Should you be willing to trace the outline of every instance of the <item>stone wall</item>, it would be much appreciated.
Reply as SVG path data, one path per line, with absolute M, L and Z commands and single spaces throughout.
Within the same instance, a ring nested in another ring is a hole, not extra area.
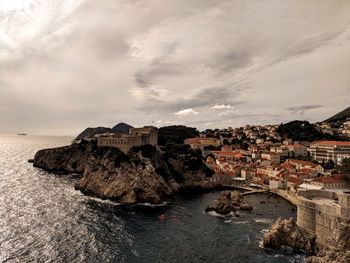
M 153 146 L 157 146 L 158 138 L 158 132 L 156 128 L 152 127 L 145 127 L 141 128 L 131 128 L 129 134 L 110 134 L 105 136 L 101 136 L 97 138 L 97 144 L 99 147 L 104 146 L 115 147 L 120 149 L 123 153 L 127 154 L 130 149 L 135 146 L 139 146 L 149 144 Z
M 350 214 L 349 212 L 350 196 L 345 194 L 340 194 L 333 192 L 321 190 L 300 190 L 298 193 L 299 198 L 298 203 L 297 224 L 308 231 L 317 236 L 317 242 L 323 245 L 326 245 L 326 241 L 339 226 L 341 219 L 349 219 Z

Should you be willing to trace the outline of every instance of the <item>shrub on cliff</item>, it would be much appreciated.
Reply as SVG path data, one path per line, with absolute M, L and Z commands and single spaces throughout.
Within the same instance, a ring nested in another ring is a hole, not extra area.
M 164 146 L 168 143 L 179 144 L 183 144 L 184 140 L 188 138 L 197 137 L 199 136 L 199 132 L 196 128 L 188 127 L 181 125 L 173 125 L 175 126 L 170 126 L 162 127 L 158 129 L 158 143 L 160 146 Z
M 316 129 L 315 125 L 312 124 L 307 121 L 302 121 L 296 120 L 285 124 L 282 123 L 278 128 L 277 131 L 282 137 L 292 139 L 295 141 L 314 141 L 324 139 L 328 139 L 329 136 L 326 135 Z
M 344 158 L 342 161 L 341 165 L 339 167 L 340 172 L 347 174 L 349 174 L 350 176 L 350 158 Z
M 130 163 L 130 157 L 122 152 L 119 148 L 112 147 L 108 147 L 104 146 L 106 147 L 97 147 L 93 153 L 93 154 L 96 158 L 100 158 L 104 159 L 113 160 L 116 166 L 118 167 L 124 162 Z

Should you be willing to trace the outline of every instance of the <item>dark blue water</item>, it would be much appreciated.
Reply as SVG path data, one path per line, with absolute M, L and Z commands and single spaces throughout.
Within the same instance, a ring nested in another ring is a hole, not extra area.
M 38 149 L 68 144 L 72 138 L 58 137 L 0 136 L 0 262 L 260 262 L 302 262 L 302 255 L 288 255 L 281 252 L 268 252 L 259 247 L 263 233 L 278 216 L 295 217 L 295 212 L 291 211 L 292 206 L 281 198 L 269 198 L 265 195 L 247 196 L 246 200 L 254 207 L 253 213 L 241 213 L 240 217 L 229 217 L 223 218 L 207 214 L 203 212 L 206 205 L 213 202 L 218 193 L 211 193 L 194 196 L 177 196 L 171 204 L 163 207 L 137 207 L 132 209 L 123 207 L 108 201 L 103 201 L 85 196 L 73 189 L 77 179 L 72 176 L 49 174 L 41 170 L 33 168 L 27 161 Z M 259 204 L 264 199 L 267 204 Z

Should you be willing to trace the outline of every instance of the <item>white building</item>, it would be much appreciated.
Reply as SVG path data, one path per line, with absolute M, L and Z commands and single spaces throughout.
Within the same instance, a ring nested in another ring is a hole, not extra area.
M 311 144 L 310 148 L 313 159 L 319 162 L 327 162 L 330 160 L 334 161 L 337 165 L 340 165 L 343 159 L 346 158 L 350 158 L 350 141 L 319 141 Z

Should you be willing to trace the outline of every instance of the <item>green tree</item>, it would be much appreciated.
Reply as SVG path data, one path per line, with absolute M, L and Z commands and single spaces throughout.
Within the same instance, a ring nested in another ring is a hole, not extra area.
M 339 167 L 339 171 L 346 174 L 350 174 L 350 158 L 344 158 L 342 161 L 341 165 Z
M 190 138 L 196 137 L 200 134 L 196 128 L 188 127 L 180 125 L 173 125 L 175 126 L 170 126 L 162 127 L 158 129 L 158 144 L 162 146 L 166 145 L 167 144 L 183 144 L 185 139 Z

